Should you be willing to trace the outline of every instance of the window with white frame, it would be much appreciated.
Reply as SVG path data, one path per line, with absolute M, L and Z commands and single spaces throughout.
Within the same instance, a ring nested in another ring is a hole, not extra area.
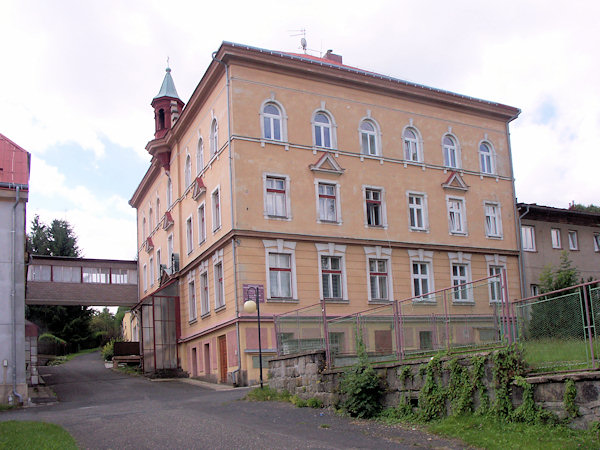
M 145 241 L 146 241 L 147 234 L 146 229 L 147 228 L 146 223 L 146 219 L 147 218 L 143 217 L 142 224 L 142 240 Z
M 173 259 L 174 245 L 173 234 L 170 234 L 167 238 L 167 256 L 168 260 L 167 265 L 171 271 L 172 274 L 174 271 L 172 266 L 173 264 Z
M 448 220 L 449 224 L 449 229 L 450 233 L 455 234 L 466 234 L 466 213 L 465 208 L 464 199 L 460 198 L 453 198 L 449 197 L 447 200 Z
M 197 169 L 196 173 L 200 175 L 200 173 L 204 167 L 204 159 L 203 152 L 204 154 L 203 142 L 203 138 L 199 137 L 197 145 L 196 154 L 196 163 Z
M 192 252 L 193 248 L 193 223 L 192 218 L 191 216 L 186 219 L 186 246 L 187 252 L 188 254 Z
M 323 299 L 343 299 L 342 282 L 342 258 L 338 256 L 329 256 L 321 255 L 321 271 L 323 295 Z
M 210 151 L 211 157 L 216 154 L 219 149 L 218 142 L 218 123 L 216 118 L 215 117 L 212 121 L 210 131 Z
M 195 285 L 195 281 L 192 277 L 192 279 L 188 281 L 188 292 L 189 322 L 195 321 L 197 318 L 196 295 Z
M 150 206 L 148 215 L 149 229 L 149 234 L 151 234 L 154 228 L 153 221 L 154 218 L 153 213 L 152 206 L 151 208 Z
M 569 245 L 569 249 L 572 250 L 578 250 L 578 240 L 577 231 L 571 230 L 569 230 L 568 233 Z
M 150 257 L 149 260 L 149 272 L 150 286 L 153 286 L 154 284 L 155 278 L 154 265 L 154 261 L 153 257 Z
M 317 147 L 334 148 L 334 143 L 332 137 L 332 123 L 331 119 L 327 113 L 321 112 L 317 112 L 313 118 L 314 144 Z
M 273 103 L 266 103 L 261 110 L 263 138 L 269 140 L 283 141 L 282 124 L 282 113 L 279 107 Z
M 479 147 L 480 165 L 481 172 L 487 174 L 492 174 L 495 172 L 494 167 L 494 163 L 493 150 L 491 145 L 487 142 L 481 142 Z
M 416 162 L 421 162 L 422 160 L 420 148 L 420 143 L 419 136 L 415 128 L 410 127 L 406 127 L 403 133 L 403 137 L 404 155 L 405 160 Z
M 339 216 L 338 212 L 339 208 L 339 202 L 338 195 L 339 187 L 338 185 L 324 182 L 317 182 L 317 189 L 318 201 L 317 205 L 319 221 L 328 222 L 339 222 Z
M 161 257 L 161 249 L 157 249 L 156 252 L 156 272 L 157 280 L 160 280 L 162 272 L 161 271 L 161 262 L 162 264 Z
M 289 196 L 288 192 L 289 182 L 289 177 L 283 176 L 269 175 L 265 174 L 264 178 L 265 200 L 265 213 L 267 217 L 284 218 L 288 218 L 288 208 Z
M 170 209 L 172 205 L 173 201 L 173 187 L 172 182 L 170 177 L 167 177 L 167 193 L 166 191 L 167 197 L 167 209 Z
M 452 263 L 452 285 L 456 287 L 453 290 L 453 301 L 469 301 L 469 295 L 468 288 L 465 284 L 469 282 L 468 271 L 469 268 L 467 264 Z
M 457 142 L 454 137 L 448 135 L 444 135 L 443 140 L 442 147 L 443 145 L 444 166 L 452 168 L 459 168 L 460 166 L 459 150 Z
M 214 270 L 215 297 L 215 310 L 224 306 L 225 306 L 224 289 L 223 269 L 223 265 L 222 260 L 213 266 Z
M 143 272 L 143 287 L 144 291 L 147 291 L 148 286 L 147 271 L 147 266 L 148 265 L 144 264 L 142 274 Z
M 385 220 L 385 211 L 383 199 L 383 189 L 379 188 L 364 187 L 365 202 L 366 222 L 367 226 L 378 227 L 382 227 L 386 225 Z
M 157 195 L 156 202 L 156 206 L 155 210 L 156 222 L 157 226 L 159 224 L 161 216 L 160 205 L 160 199 Z
M 206 238 L 206 224 L 205 205 L 203 202 L 198 208 L 198 227 L 199 245 L 205 242 Z
M 369 276 L 369 281 L 370 297 L 371 301 L 385 301 L 389 300 L 388 286 L 389 268 L 388 259 L 383 259 L 369 258 L 368 262 Z
M 487 237 L 495 237 L 497 238 L 502 237 L 502 231 L 501 212 L 499 204 L 488 202 L 484 202 L 485 224 L 485 231 Z
M 265 248 L 265 261 L 267 285 L 267 299 L 274 301 L 295 301 L 297 298 L 296 275 L 295 254 L 296 243 L 291 241 L 285 241 L 281 239 L 275 240 L 263 240 L 263 244 Z
M 360 125 L 359 129 L 361 146 L 361 152 L 366 155 L 375 156 L 380 154 L 378 147 L 377 129 L 374 123 L 370 120 L 363 120 Z
M 212 204 L 212 216 L 213 232 L 218 230 L 221 226 L 221 217 L 220 198 L 219 187 L 213 191 L 211 196 Z
M 190 186 L 192 182 L 192 167 L 191 156 L 188 154 L 186 157 L 185 161 L 184 174 L 184 178 L 185 186 L 186 188 Z
M 501 277 L 502 271 L 504 268 L 503 266 L 493 265 L 488 265 L 488 275 L 496 277 L 489 279 L 489 288 L 490 302 L 501 302 L 502 300 Z
M 539 285 L 535 284 L 531 284 L 530 286 L 530 290 L 531 296 L 535 296 L 539 295 L 540 291 L 539 289 Z
M 599 233 L 595 233 L 593 236 L 594 247 L 594 251 L 596 252 L 600 252 L 600 235 Z
M 413 293 L 414 297 L 419 297 L 424 300 L 430 299 L 426 294 L 431 291 L 430 285 L 431 269 L 431 263 L 422 261 L 413 261 L 411 265 L 412 270 L 411 274 L 413 286 Z
M 209 285 L 208 280 L 208 273 L 206 269 L 200 274 L 200 286 L 201 308 L 201 316 L 204 316 L 210 313 L 209 291 L 208 290 Z
M 424 231 L 428 229 L 428 220 L 426 200 L 425 194 L 415 193 L 407 192 L 409 211 L 409 225 L 411 230 Z
M 536 251 L 535 238 L 535 234 L 534 227 L 530 226 L 521 226 L 521 233 L 522 249 L 525 251 Z
M 552 248 L 557 249 L 558 249 L 562 248 L 561 241 L 560 229 L 555 228 L 551 228 L 551 236 Z
M 290 254 L 280 253 L 269 253 L 269 263 L 270 298 L 274 299 L 281 298 L 292 298 L 292 268 L 291 261 L 292 257 Z

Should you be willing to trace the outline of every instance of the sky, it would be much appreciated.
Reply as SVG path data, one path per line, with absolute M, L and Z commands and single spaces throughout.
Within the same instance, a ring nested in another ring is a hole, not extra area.
M 136 259 L 136 212 L 127 203 L 151 162 L 144 145 L 153 138 L 154 120 L 150 102 L 160 88 L 168 57 L 176 87 L 182 100 L 186 103 L 223 40 L 279 51 L 299 52 L 300 30 L 304 29 L 310 53 L 317 56 L 329 49 L 343 56 L 345 64 L 410 81 L 520 108 L 521 116 L 510 125 L 515 182 L 518 201 L 565 208 L 572 202 L 600 204 L 600 181 L 596 178 L 600 164 L 600 2 L 573 0 L 569 2 L 519 0 L 489 1 L 352 1 L 237 1 L 222 2 L 130 0 L 126 1 L 0 0 L 0 40 L 3 44 L 0 67 L 0 132 L 32 154 L 28 222 L 37 214 L 46 224 L 57 218 L 67 220 L 74 228 L 84 258 Z

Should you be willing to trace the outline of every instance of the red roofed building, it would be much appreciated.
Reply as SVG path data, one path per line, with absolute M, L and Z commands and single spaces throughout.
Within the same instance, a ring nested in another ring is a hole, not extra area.
M 0 133 L 0 281 L 0 340 L 0 361 L 7 362 L 5 376 L 0 379 L 0 403 L 21 403 L 27 400 L 27 392 L 25 354 L 24 284 L 24 267 L 26 204 L 28 197 L 28 191 L 30 160 L 30 154 Z

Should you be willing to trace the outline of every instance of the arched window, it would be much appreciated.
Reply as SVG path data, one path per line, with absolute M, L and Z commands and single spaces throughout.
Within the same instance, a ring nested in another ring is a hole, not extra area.
M 169 176 L 167 179 L 167 209 L 168 209 L 172 206 L 173 196 L 173 191 L 172 182 Z
M 370 155 L 374 156 L 379 155 L 378 143 L 377 136 L 377 130 L 375 124 L 369 120 L 365 120 L 361 122 L 359 129 L 360 131 L 361 149 L 362 153 L 366 155 Z
M 422 160 L 420 148 L 420 142 L 419 137 L 417 132 L 414 128 L 408 127 L 404 130 L 403 136 L 404 156 L 405 160 L 417 162 L 421 162 Z
M 325 112 L 319 112 L 314 115 L 313 123 L 314 129 L 314 145 L 318 147 L 330 148 L 334 147 L 332 136 L 332 126 L 331 121 L 329 117 Z
M 272 103 L 268 103 L 263 106 L 262 112 L 263 138 L 265 139 L 281 141 L 283 140 L 282 123 L 282 114 L 279 107 Z
M 456 139 L 449 135 L 444 135 L 442 144 L 443 146 L 444 166 L 452 168 L 459 168 L 460 166 L 459 150 Z
M 142 221 L 142 240 L 145 241 L 146 239 L 146 218 L 144 217 Z
M 217 153 L 218 149 L 219 149 L 218 144 L 218 123 L 216 119 L 216 118 L 212 120 L 210 131 L 210 150 L 211 156 L 212 156 Z
M 481 142 L 479 147 L 480 163 L 481 173 L 492 174 L 494 173 L 494 165 L 493 150 L 490 144 L 486 142 Z
M 158 224 L 160 220 L 161 215 L 160 210 L 160 200 L 157 196 L 156 201 L 156 206 L 155 210 L 156 218 L 156 224 Z
M 185 187 L 186 187 L 190 186 L 192 181 L 191 176 L 192 169 L 191 164 L 191 156 L 188 154 L 185 161 L 184 176 Z
M 149 210 L 148 223 L 149 221 L 149 234 L 151 233 L 154 228 L 153 223 L 153 214 L 152 207 L 150 207 Z
M 197 148 L 196 156 L 197 174 L 201 172 L 204 167 L 203 148 L 203 140 L 201 136 L 198 141 Z

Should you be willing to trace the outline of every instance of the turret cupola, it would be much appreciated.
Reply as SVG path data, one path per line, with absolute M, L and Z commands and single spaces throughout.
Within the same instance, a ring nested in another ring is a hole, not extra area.
M 151 104 L 154 109 L 155 115 L 155 140 L 164 137 L 168 130 L 172 128 L 178 119 L 182 111 L 184 104 L 178 95 L 171 74 L 171 69 L 167 66 L 165 76 L 158 94 L 153 99 Z

